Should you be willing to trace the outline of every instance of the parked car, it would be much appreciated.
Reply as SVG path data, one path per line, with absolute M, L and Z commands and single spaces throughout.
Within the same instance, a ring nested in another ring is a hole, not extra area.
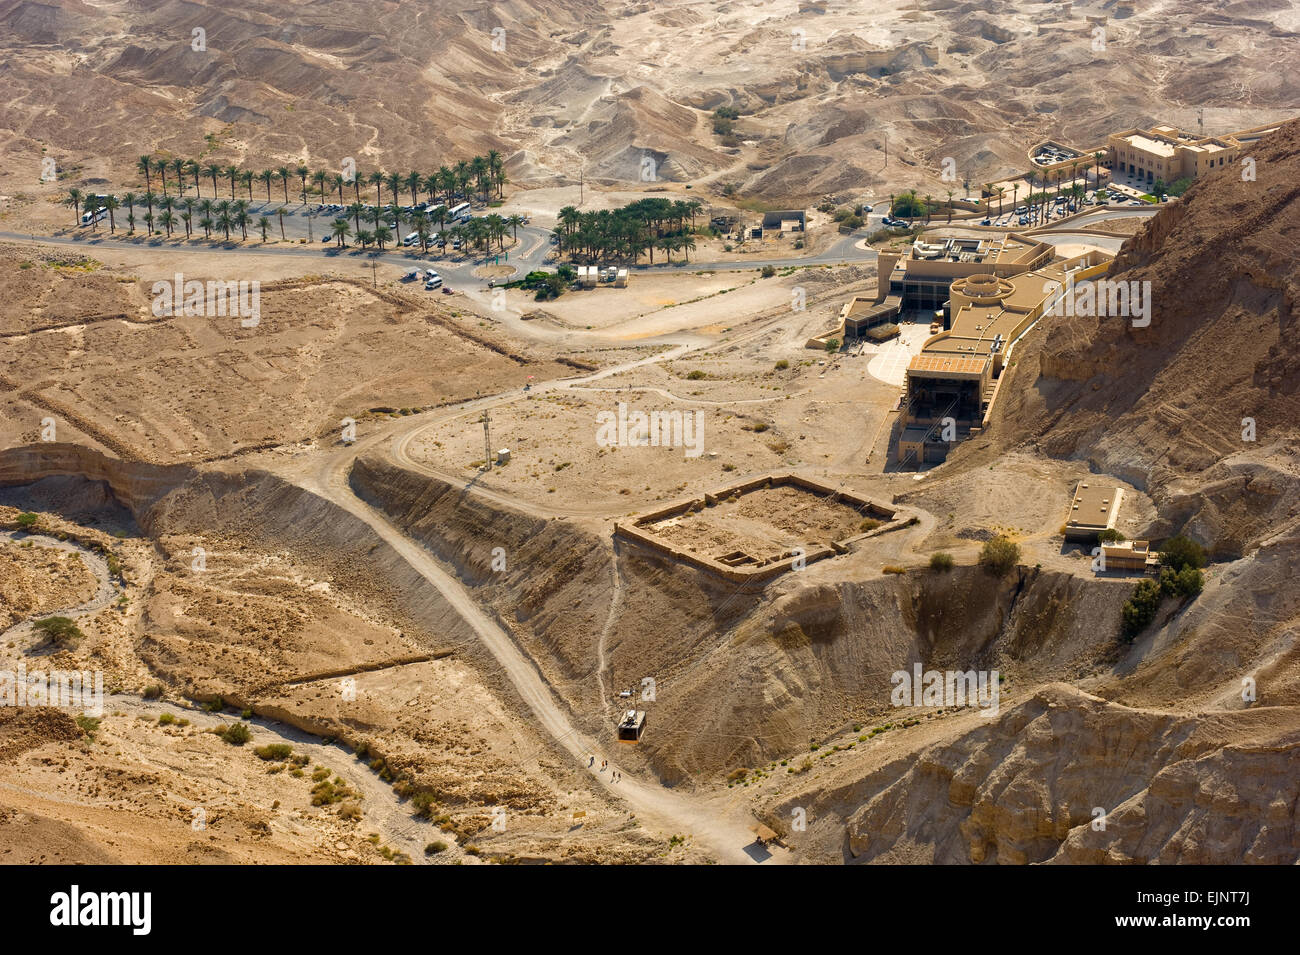
M 991 225 L 991 221 L 989 218 L 985 218 L 981 221 L 981 225 L 986 226 Z
M 443 294 L 454 294 L 452 289 L 450 287 L 443 285 L 442 290 Z

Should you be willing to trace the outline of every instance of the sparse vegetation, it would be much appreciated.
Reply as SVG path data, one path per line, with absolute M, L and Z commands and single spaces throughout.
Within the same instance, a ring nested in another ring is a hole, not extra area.
M 1004 576 L 1017 566 L 1021 557 L 1021 550 L 1019 544 L 1005 534 L 998 534 L 984 543 L 979 559 L 980 565 L 991 573 L 999 577 Z
M 62 616 L 53 616 L 37 621 L 33 624 L 33 629 L 42 634 L 55 646 L 64 647 L 72 646 L 84 636 L 82 632 L 70 618 Z
M 243 746 L 253 738 L 250 727 L 241 721 L 215 729 L 214 732 L 227 743 L 236 746 Z
M 951 554 L 944 552 L 937 552 L 932 554 L 929 563 L 930 569 L 937 572 L 947 572 L 952 570 L 954 566 L 954 559 Z

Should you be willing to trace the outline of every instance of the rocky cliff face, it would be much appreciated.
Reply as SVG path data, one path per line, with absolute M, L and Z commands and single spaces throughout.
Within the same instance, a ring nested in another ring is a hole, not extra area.
M 1124 708 L 1059 684 L 1045 687 L 999 721 L 918 753 L 912 766 L 887 765 L 875 775 L 879 788 L 847 820 L 844 848 L 849 859 L 856 862 L 925 861 L 940 863 L 1100 863 L 1109 862 L 1223 864 L 1233 863 L 1286 864 L 1300 856 L 1300 834 L 1294 798 L 1294 779 L 1300 768 L 1300 718 L 1257 711 L 1198 719 Z M 846 790 L 825 795 L 827 807 L 852 794 Z
M 1300 335 L 1296 305 L 1300 295 L 1300 122 L 1290 122 L 1249 149 L 1255 178 L 1242 180 L 1242 166 L 1225 167 L 1199 180 L 1180 201 L 1169 204 L 1123 247 L 1108 278 L 1149 294 L 1150 322 L 1144 327 L 1123 315 L 1092 315 L 1052 318 L 1042 326 L 1046 335 L 1027 338 L 1016 372 L 1021 387 L 1005 389 L 997 428 L 1006 442 L 1030 441 L 1052 457 L 1085 457 L 1098 471 L 1121 475 L 1150 493 L 1161 512 L 1163 534 L 1186 528 L 1223 556 L 1239 556 L 1293 517 L 1300 476 L 1294 445 L 1300 434 Z

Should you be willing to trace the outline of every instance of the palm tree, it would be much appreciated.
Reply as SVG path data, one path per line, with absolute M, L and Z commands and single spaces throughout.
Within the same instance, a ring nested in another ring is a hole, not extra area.
M 311 180 L 314 186 L 323 199 L 325 195 L 325 183 L 331 178 L 327 172 L 321 170 L 317 170 L 311 174 Z M 305 185 L 304 187 L 304 203 L 305 201 Z
M 376 207 L 382 203 L 382 187 L 385 181 L 383 172 L 376 170 L 369 174 L 367 181 L 369 185 L 375 186 L 376 190 Z
M 403 185 L 411 192 L 413 206 L 419 203 L 419 193 L 424 181 L 422 175 L 418 172 L 412 171 L 407 174 L 403 181 Z
M 947 190 L 947 222 L 951 224 L 953 211 L 952 199 L 953 195 L 953 190 Z
M 296 167 L 295 172 L 300 179 L 301 185 L 301 191 L 302 201 L 305 205 L 306 199 L 306 181 L 310 171 L 308 167 L 304 164 L 300 164 Z
M 355 234 L 356 241 L 363 249 L 367 248 L 374 239 L 374 234 L 368 230 L 357 230 Z
M 338 192 L 340 205 L 344 204 L 343 188 L 346 183 L 345 177 L 342 174 L 336 173 L 330 177 L 332 187 L 336 188 Z
M 472 176 L 469 165 L 465 160 L 460 160 L 455 163 L 453 171 L 455 175 L 456 187 L 461 193 L 464 193 Z
M 393 201 L 395 206 L 399 204 L 400 198 L 398 194 L 398 189 L 403 185 L 403 177 L 396 173 L 390 173 L 385 175 L 384 180 L 385 184 L 390 190 L 394 197 Z
M 930 221 L 933 205 L 931 193 L 925 196 L 925 206 L 924 215 L 926 224 L 928 225 Z
M 258 173 L 257 177 L 265 186 L 268 204 L 270 201 L 270 191 L 271 183 L 275 177 L 275 174 L 272 170 L 266 169 Z
M 166 230 L 168 237 L 172 235 L 172 230 L 177 218 L 170 208 L 164 207 L 164 211 L 159 218 L 159 222 Z
M 1025 173 L 1024 178 L 1026 182 L 1028 191 L 1027 199 L 1030 209 L 1031 221 L 1036 217 L 1036 200 L 1034 192 L 1034 186 L 1037 181 L 1038 175 L 1036 171 L 1032 169 Z
M 183 210 L 181 217 L 186 227 L 186 239 L 190 238 L 191 234 L 191 226 L 194 210 L 197 203 L 194 198 L 188 197 L 182 203 Z
M 235 194 L 236 182 L 239 176 L 240 171 L 237 166 L 232 164 L 225 167 L 223 174 L 229 178 L 230 183 L 231 199 L 235 199 Z
M 281 166 L 276 169 L 275 173 L 281 180 L 286 205 L 288 202 L 287 185 L 287 181 L 291 174 L 290 170 L 286 166 Z
M 359 231 L 360 227 L 360 216 L 366 208 L 359 202 L 354 202 L 347 207 L 347 213 L 353 217 L 354 223 L 354 228 Z
M 1093 156 L 1095 167 L 1095 188 L 1099 189 L 1101 187 L 1100 172 L 1100 165 L 1104 155 L 1102 151 L 1097 151 Z
M 79 188 L 74 187 L 69 189 L 67 198 L 64 200 L 64 204 L 73 208 L 74 212 L 75 224 L 79 225 L 81 221 L 80 217 L 82 209 L 83 193 Z
M 252 224 L 252 219 L 248 212 L 248 204 L 241 200 L 236 205 L 236 210 L 235 219 L 240 228 L 244 240 L 247 240 L 247 230 L 250 224 Z
M 286 241 L 283 222 L 283 217 L 287 211 L 283 206 L 276 209 L 275 213 L 278 217 L 279 221 L 279 226 L 282 237 L 282 241 Z
M 205 227 L 206 237 L 210 237 L 210 233 L 213 223 L 213 216 L 216 203 L 211 199 L 201 199 L 198 204 L 199 212 L 201 217 L 200 222 L 202 226 L 206 220 L 207 225 Z
M 216 227 L 223 229 L 225 239 L 228 243 L 230 236 L 230 229 L 233 224 L 231 213 L 231 207 L 229 201 L 225 200 L 221 200 L 217 205 Z
M 504 173 L 504 164 L 501 154 L 495 150 L 489 150 L 486 159 L 487 170 L 490 177 L 496 181 L 498 198 L 501 198 L 503 185 L 505 180 Z
M 271 225 L 270 219 L 267 216 L 263 215 L 258 218 L 257 226 L 260 230 L 263 244 L 267 243 L 267 237 L 268 231 Z
M 250 203 L 253 198 L 253 193 L 252 184 L 255 178 L 255 174 L 250 170 L 245 170 L 240 173 L 240 180 L 243 186 L 247 189 Z
M 133 234 L 135 221 L 134 210 L 134 204 L 137 200 L 136 195 L 132 192 L 128 191 L 123 196 L 121 201 L 126 204 L 128 211 L 128 215 L 127 219 L 129 232 Z
M 507 225 L 512 231 L 512 237 L 517 243 L 517 230 L 519 225 L 523 224 L 522 216 L 515 214 L 511 214 L 506 220 Z
M 993 189 L 993 184 L 990 182 L 984 184 L 984 188 L 982 194 L 988 197 L 985 204 L 986 210 L 986 214 L 990 209 L 992 199 L 994 194 Z
M 225 172 L 223 168 L 219 163 L 211 162 L 204 166 L 202 171 L 203 175 L 211 177 L 214 191 L 213 198 L 217 198 L 217 193 L 218 187 L 217 178 Z
M 158 197 L 151 192 L 147 191 L 142 198 L 147 207 L 147 222 L 152 223 L 153 213 L 153 206 Z
M 214 227 L 214 220 L 209 216 L 204 216 L 199 219 L 199 224 L 205 231 L 205 238 L 210 238 L 212 228 Z
M 147 155 L 143 155 L 138 158 L 137 165 L 137 169 L 144 175 L 146 182 L 146 190 L 151 192 L 151 185 L 150 174 L 152 170 L 152 158 Z
M 381 252 L 383 251 L 385 242 L 391 241 L 393 236 L 392 232 L 387 225 L 381 224 L 374 229 L 374 238 Z
M 178 193 L 183 195 L 185 187 L 184 176 L 188 168 L 188 161 L 179 157 L 172 159 L 170 165 L 176 177 L 178 186 Z
M 686 261 L 689 262 L 689 252 L 695 250 L 696 246 L 696 240 L 694 234 L 688 233 L 678 238 L 679 246 L 686 254 Z
M 167 196 L 166 172 L 168 167 L 168 162 L 164 158 L 156 161 L 155 169 L 160 173 L 163 196 Z
M 487 160 L 481 156 L 475 156 L 471 161 L 469 167 L 470 174 L 476 182 L 478 189 L 483 192 L 484 202 L 488 202 L 489 194 L 486 186 L 488 175 L 488 169 Z
M 340 218 L 333 221 L 331 228 L 332 232 L 337 244 L 339 248 L 346 247 L 345 239 L 351 233 L 351 228 L 346 219 Z
M 456 187 L 458 180 L 458 174 L 453 170 L 444 164 L 439 169 L 436 175 L 444 194 L 444 198 L 447 204 L 451 204 L 452 195 Z
M 671 254 L 674 244 L 672 238 L 668 236 L 660 236 L 653 240 L 653 245 L 665 253 L 666 262 L 671 265 Z
M 192 159 L 185 160 L 185 167 L 187 172 L 193 177 L 195 186 L 196 196 L 199 196 L 200 186 L 200 174 L 201 168 L 198 162 Z

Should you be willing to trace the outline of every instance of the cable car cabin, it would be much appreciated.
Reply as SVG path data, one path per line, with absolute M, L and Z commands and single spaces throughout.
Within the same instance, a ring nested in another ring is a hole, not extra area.
M 636 743 L 640 739 L 645 727 L 646 715 L 645 711 L 628 710 L 619 724 L 617 731 L 617 737 L 620 742 Z

